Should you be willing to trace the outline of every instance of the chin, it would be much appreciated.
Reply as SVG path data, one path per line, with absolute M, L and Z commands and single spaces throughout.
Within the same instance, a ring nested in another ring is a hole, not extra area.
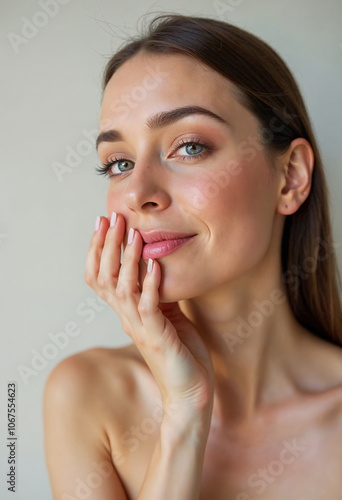
M 160 284 L 158 289 L 159 295 L 159 301 L 162 303 L 169 303 L 178 301 L 183 299 L 184 291 L 184 286 L 180 285 L 179 282 L 171 279 L 171 283 L 165 276 L 165 270 L 161 265 L 162 269 L 161 270 L 162 274 Z M 147 261 L 141 260 L 139 264 L 139 281 L 140 287 L 143 282 L 147 273 Z
M 180 280 L 168 279 L 167 276 L 162 278 L 159 288 L 159 299 L 161 303 L 166 303 L 177 302 L 183 300 L 190 299 L 198 295 L 198 286 L 195 291 L 193 286 L 189 287 L 186 286 L 186 281 L 184 284 L 184 280 Z

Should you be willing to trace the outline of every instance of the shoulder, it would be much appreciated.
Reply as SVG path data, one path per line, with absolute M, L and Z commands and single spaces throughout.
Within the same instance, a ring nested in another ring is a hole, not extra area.
M 107 423 L 112 411 L 118 404 L 118 389 L 125 378 L 125 371 L 129 372 L 124 362 L 126 349 L 116 349 L 96 348 L 84 351 L 65 358 L 51 371 L 45 384 L 43 402 L 44 444 L 47 465 L 54 498 L 79 498 L 77 481 L 83 481 L 85 491 L 91 493 L 92 478 L 96 476 L 99 480 L 96 486 L 96 495 L 104 499 L 110 498 L 127 499 L 112 460 L 110 442 L 107 430 Z
M 79 395 L 85 390 L 90 396 L 94 389 L 99 390 L 99 385 L 114 384 L 120 384 L 128 379 L 134 363 L 134 351 L 131 345 L 120 348 L 101 348 L 99 347 L 88 349 L 72 355 L 62 360 L 53 368 L 48 377 L 45 386 L 45 392 L 52 391 L 61 397 L 73 396 L 75 391 Z
M 111 418 L 112 423 L 116 416 L 118 421 L 127 418 L 127 411 L 134 403 L 138 395 L 145 391 L 144 380 L 148 381 L 151 377 L 151 373 L 134 343 L 120 348 L 93 348 L 77 353 L 66 358 L 56 365 L 48 376 L 44 390 L 44 401 L 52 404 L 76 409 L 81 408 L 88 411 L 92 418 L 96 415 L 102 419 Z

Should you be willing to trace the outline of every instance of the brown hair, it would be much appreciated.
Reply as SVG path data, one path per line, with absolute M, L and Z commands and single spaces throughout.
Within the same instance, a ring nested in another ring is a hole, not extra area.
M 198 60 L 230 80 L 237 90 L 237 97 L 243 105 L 255 115 L 258 120 L 260 129 L 268 132 L 266 152 L 270 155 L 285 152 L 294 138 L 303 137 L 311 144 L 315 158 L 311 190 L 307 198 L 296 212 L 286 217 L 282 240 L 282 257 L 283 281 L 286 285 L 287 295 L 295 316 L 302 325 L 317 335 L 338 345 L 342 345 L 342 309 L 340 296 L 341 280 L 333 247 L 333 241 L 329 210 L 328 191 L 321 157 L 305 105 L 296 82 L 288 67 L 276 52 L 259 38 L 231 24 L 214 19 L 173 14 L 163 14 L 156 17 L 149 23 L 146 34 L 131 38 L 111 57 L 105 69 L 103 81 L 104 90 L 115 71 L 127 60 L 139 53 L 168 54 L 181 54 Z

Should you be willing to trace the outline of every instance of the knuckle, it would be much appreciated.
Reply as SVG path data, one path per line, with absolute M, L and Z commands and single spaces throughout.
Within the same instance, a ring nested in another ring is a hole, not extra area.
M 140 314 L 145 315 L 150 314 L 152 309 L 150 304 L 144 301 L 140 301 L 137 308 Z
M 108 278 L 102 274 L 100 272 L 97 278 L 97 283 L 99 287 L 106 287 L 108 283 Z
M 84 280 L 87 285 L 92 286 L 94 282 L 93 275 L 87 271 L 86 271 L 84 275 Z
M 118 285 L 116 289 L 116 295 L 119 300 L 123 300 L 127 298 L 127 293 L 126 289 L 122 286 Z
M 99 274 L 97 279 L 97 283 L 100 288 L 105 288 L 111 291 L 113 291 L 115 287 L 114 288 L 115 278 L 113 275 L 101 274 Z
M 116 232 L 111 230 L 108 230 L 105 236 L 105 243 L 109 242 L 110 243 L 116 243 L 118 240 L 118 236 Z
M 124 266 L 128 265 L 131 261 L 130 257 L 129 256 L 129 255 L 125 249 L 124 255 L 123 253 L 122 264 Z
M 145 280 L 143 284 L 143 290 L 145 294 L 148 293 L 153 292 L 155 285 L 152 283 L 148 281 L 150 280 Z
M 129 335 L 131 335 L 130 328 L 130 326 L 127 320 L 125 319 L 121 319 L 122 327 L 125 333 Z
M 163 350 L 160 344 L 156 344 L 155 342 L 153 343 L 151 343 L 149 347 L 150 347 L 151 351 L 155 353 L 156 354 L 160 354 L 164 351 Z

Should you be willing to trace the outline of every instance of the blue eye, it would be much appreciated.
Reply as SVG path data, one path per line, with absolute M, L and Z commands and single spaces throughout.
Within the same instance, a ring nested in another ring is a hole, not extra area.
M 181 139 L 181 140 L 176 146 L 175 151 L 177 151 L 184 148 L 188 155 L 180 155 L 180 158 L 185 161 L 190 161 L 199 159 L 203 158 L 205 154 L 214 149 L 213 147 L 204 142 L 199 141 L 201 140 L 191 139 L 185 140 Z M 174 157 L 174 155 L 171 156 Z
M 197 153 L 198 154 L 202 151 L 198 151 L 198 149 L 202 150 L 204 146 L 198 142 L 196 143 L 188 142 L 180 148 L 179 149 L 185 148 L 186 152 L 190 154 L 191 156 Z M 191 151 L 191 149 L 189 148 L 191 148 L 195 149 L 195 151 Z M 196 150 L 197 148 L 197 152 Z M 190 152 L 189 150 L 190 149 Z
M 212 147 L 207 144 L 198 140 L 184 140 L 182 139 L 176 146 L 174 151 L 184 148 L 188 154 L 178 156 L 185 161 L 202 158 L 204 154 L 213 149 Z M 102 166 L 98 166 L 96 170 L 100 175 L 104 175 L 109 178 L 119 176 L 130 170 L 126 168 L 127 164 L 134 164 L 134 162 L 125 158 L 121 157 L 114 157 L 107 163 Z M 113 167 L 116 166 L 116 163 L 120 173 L 113 173 Z M 177 155 L 173 155 L 170 157 L 177 157 Z
M 127 171 L 125 167 L 125 163 L 126 165 L 130 163 L 132 164 L 133 162 L 124 158 L 115 158 L 107 165 L 110 170 L 113 171 L 113 168 L 115 165 L 116 163 L 119 170 L 119 172 L 123 173 Z M 116 174 L 113 172 L 113 175 L 119 175 L 121 174 Z
M 112 170 L 116 163 L 121 164 L 125 164 L 129 163 L 133 164 L 133 162 L 124 158 L 114 158 L 109 162 L 105 164 L 102 166 L 98 166 L 96 169 L 97 173 L 101 175 L 105 175 L 107 177 L 119 176 L 123 173 L 124 173 L 129 170 L 125 170 L 120 171 L 120 168 L 125 168 L 123 167 L 118 165 L 119 171 L 122 173 L 114 173 L 113 170 Z

